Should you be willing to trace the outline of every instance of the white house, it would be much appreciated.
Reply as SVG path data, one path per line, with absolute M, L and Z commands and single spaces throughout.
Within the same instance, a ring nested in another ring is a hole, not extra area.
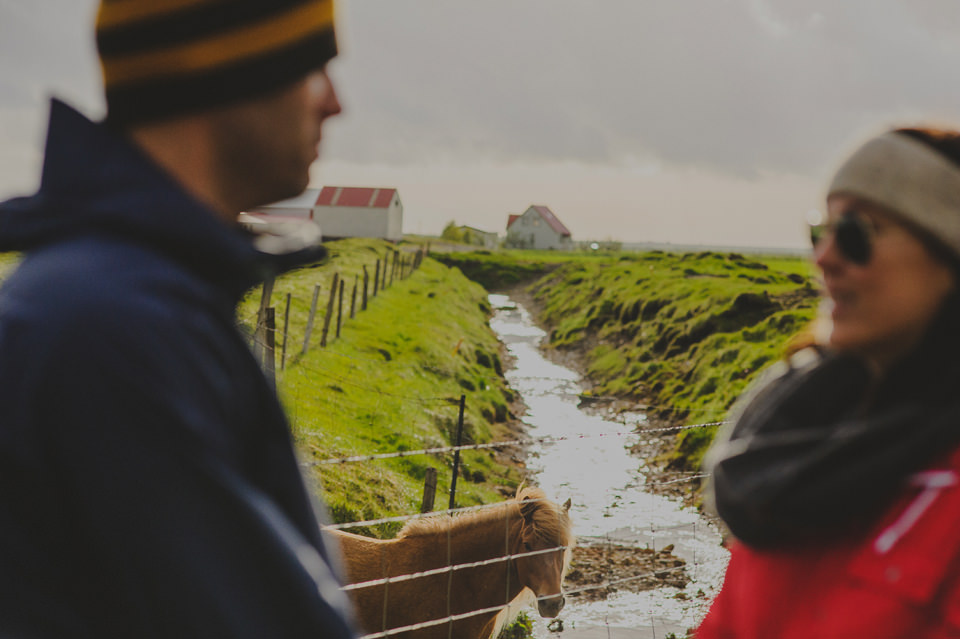
M 279 218 L 308 218 L 319 224 L 324 238 L 363 237 L 381 238 L 393 241 L 402 240 L 402 220 L 403 208 L 397 190 L 392 188 L 349 187 L 325 187 L 321 189 L 308 189 L 298 197 L 263 206 L 249 212 L 260 219 Z
M 515 248 L 549 249 L 554 250 L 566 250 L 573 247 L 571 233 L 547 206 L 537 205 L 532 205 L 522 214 L 509 216 L 506 233 L 505 246 Z

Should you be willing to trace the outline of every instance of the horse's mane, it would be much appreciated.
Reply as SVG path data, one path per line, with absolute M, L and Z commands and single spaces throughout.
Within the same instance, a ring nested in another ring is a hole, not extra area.
M 454 532 L 492 521 L 515 520 L 515 526 L 521 522 L 520 510 L 524 500 L 533 500 L 529 506 L 533 511 L 531 523 L 537 536 L 546 541 L 556 540 L 562 545 L 569 545 L 571 538 L 570 520 L 564 509 L 548 499 L 543 491 L 536 487 L 524 487 L 518 491 L 516 497 L 493 507 L 452 516 L 443 515 L 423 518 L 409 521 L 399 532 L 398 537 L 411 537 L 431 535 L 440 532 Z

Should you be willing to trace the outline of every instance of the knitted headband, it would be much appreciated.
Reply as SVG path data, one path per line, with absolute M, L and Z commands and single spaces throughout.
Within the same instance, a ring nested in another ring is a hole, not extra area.
M 829 187 L 828 196 L 841 193 L 865 199 L 889 209 L 910 223 L 930 234 L 956 255 L 960 257 L 960 168 L 944 156 L 922 142 L 902 133 L 888 132 L 869 141 L 854 153 L 840 168 Z
M 280 89 L 323 67 L 337 52 L 333 23 L 333 0 L 101 0 L 97 21 L 97 43 L 103 71 L 109 122 L 122 126 L 163 119 L 241 101 Z

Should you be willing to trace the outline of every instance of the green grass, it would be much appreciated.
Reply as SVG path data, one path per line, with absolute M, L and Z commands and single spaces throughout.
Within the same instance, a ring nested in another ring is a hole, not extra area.
M 484 289 L 453 270 L 428 259 L 409 279 L 396 281 L 368 304 L 368 310 L 344 321 L 341 339 L 334 339 L 332 327 L 326 349 L 318 345 L 333 271 L 339 271 L 348 283 L 344 299 L 349 300 L 353 277 L 387 248 L 385 243 L 367 240 L 346 240 L 331 244 L 333 258 L 321 267 L 296 271 L 277 280 L 273 296 L 280 325 L 287 292 L 292 294 L 287 367 L 280 377 L 279 388 L 290 416 L 296 441 L 307 461 L 446 446 L 454 440 L 458 415 L 457 401 L 462 393 L 467 396 L 463 443 L 486 442 L 507 436 L 506 421 L 513 396 L 501 377 L 500 345 L 486 323 L 490 310 Z M 445 508 L 451 475 L 452 453 L 310 467 L 337 522 L 364 520 L 414 512 L 419 508 L 427 467 L 438 469 L 437 508 Z M 514 467 L 500 463 L 495 452 L 470 450 L 462 455 L 457 491 L 458 506 L 501 500 L 497 486 L 515 487 L 520 478 Z M 289 356 L 300 351 L 314 285 L 322 286 L 311 346 L 305 356 Z M 253 319 L 261 296 L 257 290 L 242 304 L 239 317 Z M 393 533 L 390 527 L 375 534 Z

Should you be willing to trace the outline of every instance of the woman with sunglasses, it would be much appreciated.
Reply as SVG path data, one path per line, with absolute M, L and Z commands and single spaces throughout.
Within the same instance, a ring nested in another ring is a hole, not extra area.
M 960 133 L 905 128 L 875 137 L 856 151 L 838 171 L 828 191 L 826 223 L 811 230 L 825 291 L 823 327 L 816 332 L 813 346 L 794 353 L 743 401 L 708 455 L 712 501 L 735 539 L 725 582 L 696 636 L 700 639 L 807 639 L 811 638 L 922 639 L 960 637 L 960 259 Z

